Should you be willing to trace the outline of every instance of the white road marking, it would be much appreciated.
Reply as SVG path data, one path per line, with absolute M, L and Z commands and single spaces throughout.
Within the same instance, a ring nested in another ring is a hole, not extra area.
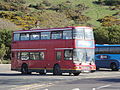
M 91 89 L 93 90 L 105 88 L 110 86 L 112 85 L 103 85 L 105 86 L 100 86 L 96 88 Z
M 43 90 L 47 90 L 49 89 L 45 89 Z
M 74 90 L 81 90 L 78 88 L 73 88 L 75 89 L 71 89 Z
M 19 86 L 15 88 L 11 88 L 10 90 L 32 90 L 38 88 L 43 88 L 48 87 L 53 85 L 55 84 L 49 83 L 47 84 L 33 84 L 27 85 Z M 47 88 L 46 90 L 48 90 Z

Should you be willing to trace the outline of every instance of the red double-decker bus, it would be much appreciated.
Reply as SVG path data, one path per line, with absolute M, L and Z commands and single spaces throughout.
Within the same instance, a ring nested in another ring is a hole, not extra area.
M 13 38 L 11 47 L 12 55 L 11 66 L 11 70 L 14 70 L 22 72 L 22 74 L 29 74 L 32 72 L 37 72 L 41 74 L 44 74 L 48 72 L 53 72 L 54 75 L 59 75 L 63 73 L 68 73 L 72 74 L 72 73 L 77 76 L 78 75 L 82 72 L 92 72 L 96 70 L 96 68 L 94 58 L 94 52 L 95 46 L 94 41 L 93 30 L 91 29 L 93 28 L 81 26 L 83 27 L 78 26 L 80 27 L 72 27 L 58 28 L 42 29 L 22 30 L 17 31 L 13 32 Z

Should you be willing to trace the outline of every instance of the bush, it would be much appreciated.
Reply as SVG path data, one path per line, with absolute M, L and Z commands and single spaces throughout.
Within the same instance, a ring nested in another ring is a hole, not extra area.
M 10 3 L 0 2 L 0 10 L 7 11 L 14 11 L 14 8 Z
M 42 3 L 46 6 L 51 6 L 51 2 L 50 4 L 49 0 L 44 0 Z
M 102 26 L 109 26 L 116 25 L 120 25 L 120 19 L 115 16 L 105 16 L 104 18 L 97 20 L 102 23 Z
M 0 31 L 0 59 L 2 60 L 7 59 L 5 60 L 10 59 L 10 49 L 12 38 L 12 31 L 11 31 L 4 29 Z
M 34 7 L 39 10 L 43 10 L 47 8 L 46 7 L 43 3 L 36 3 L 38 4 Z
M 105 27 L 101 27 L 97 28 L 94 30 L 96 43 L 99 44 L 120 44 L 120 36 L 119 38 L 120 34 L 120 26 L 116 25 L 112 25 L 114 26 Z
M 5 12 L 1 12 L 0 15 L 1 18 L 4 18 L 10 20 L 12 22 L 13 22 L 18 26 L 20 27 L 18 28 L 29 29 L 35 26 L 35 22 L 39 19 L 37 19 L 37 14 L 36 17 L 32 14 L 30 13 L 25 14 L 21 16 L 19 15 L 21 14 L 11 13 Z M 16 28 L 15 27 L 15 29 L 16 29 Z
M 27 2 L 24 0 L 4 0 L 5 2 L 12 3 L 16 3 L 21 4 L 19 3 L 24 4 Z
M 2 60 L 2 64 L 10 64 L 11 62 L 11 60 Z
M 120 5 L 115 5 L 117 6 L 110 6 L 109 9 L 112 10 L 120 10 Z
M 7 11 L 21 11 L 26 12 L 24 11 L 29 11 L 28 7 L 22 4 L 12 3 L 4 2 L 0 2 L 0 10 Z
M 120 0 L 99 0 L 94 2 L 97 4 L 106 5 L 113 6 L 120 5 Z
M 106 5 L 110 5 L 111 6 L 116 5 L 120 5 L 120 0 L 106 0 L 104 1 Z

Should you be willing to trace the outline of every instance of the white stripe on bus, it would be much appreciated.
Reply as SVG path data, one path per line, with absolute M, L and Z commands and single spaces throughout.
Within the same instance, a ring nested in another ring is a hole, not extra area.
M 46 49 L 12 49 L 12 51 L 22 51 L 33 50 L 33 51 L 38 50 L 48 50 Z
M 59 50 L 70 49 L 74 49 L 72 48 L 55 48 L 55 50 Z

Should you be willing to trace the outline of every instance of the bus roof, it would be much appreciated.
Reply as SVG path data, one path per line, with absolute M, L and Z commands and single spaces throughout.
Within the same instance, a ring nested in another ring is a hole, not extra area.
M 120 44 L 112 44 L 114 45 L 106 44 L 97 44 L 94 46 L 99 47 L 106 47 L 115 46 L 113 47 L 118 46 L 116 47 L 120 46 Z
M 70 30 L 76 28 L 88 28 L 93 29 L 91 27 L 83 26 L 74 26 L 76 27 L 72 26 L 68 26 L 68 27 L 57 28 L 53 28 L 43 29 L 36 29 L 24 30 L 19 30 L 14 32 L 14 33 L 18 33 L 29 32 L 37 32 L 46 31 L 50 31 L 63 30 Z

